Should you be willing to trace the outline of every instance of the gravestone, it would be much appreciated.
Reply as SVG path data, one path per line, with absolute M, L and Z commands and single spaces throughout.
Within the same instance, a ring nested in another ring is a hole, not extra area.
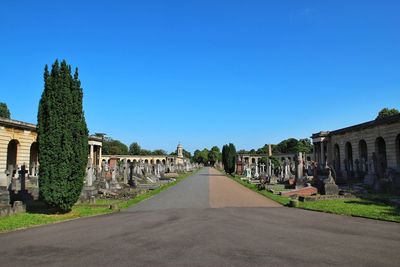
M 322 191 L 321 193 L 325 195 L 338 195 L 339 191 L 339 189 L 335 182 L 335 181 L 332 175 L 332 171 L 331 168 L 328 167 L 328 178 L 327 178 L 323 180 Z
M 376 162 L 374 162 L 374 159 L 376 159 L 376 157 L 374 157 L 368 161 L 368 172 L 366 176 L 365 174 L 364 180 L 364 184 L 371 186 L 374 184 L 377 179 L 377 176 L 375 170 Z M 372 153 L 375 154 L 375 153 L 376 152 Z

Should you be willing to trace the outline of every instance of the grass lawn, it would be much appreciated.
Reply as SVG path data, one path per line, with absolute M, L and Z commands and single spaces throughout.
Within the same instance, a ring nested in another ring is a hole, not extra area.
M 305 202 L 299 202 L 298 208 L 310 210 L 344 215 L 368 218 L 373 219 L 396 222 L 400 222 L 400 208 L 395 206 L 386 204 L 378 199 L 377 195 L 371 195 L 372 198 L 360 198 L 324 200 Z M 246 181 L 242 181 L 238 175 L 233 176 L 227 175 L 229 177 L 246 187 L 275 201 L 283 205 L 288 206 L 290 199 L 287 197 L 283 197 L 264 190 L 259 190 L 256 186 L 251 184 Z
M 178 183 L 193 174 L 195 172 L 191 172 L 179 175 L 175 182 L 166 184 L 154 190 L 149 191 L 134 198 L 126 201 L 113 200 L 101 199 L 97 200 L 95 205 L 86 203 L 84 204 L 78 204 L 74 206 L 70 212 L 63 214 L 51 214 L 51 211 L 46 210 L 43 206 L 39 205 L 31 210 L 24 213 L 0 218 L 0 232 L 4 232 L 14 230 L 28 228 L 34 226 L 58 222 L 77 218 L 111 213 L 119 210 L 120 209 L 124 209 L 136 204 L 161 192 Z M 110 205 L 114 205 L 115 209 L 111 209 Z
M 375 219 L 396 222 L 400 222 L 400 208 L 395 206 L 390 205 L 374 200 L 358 198 L 352 198 L 350 199 L 323 200 L 312 202 L 299 202 L 299 208 L 310 210 L 319 211 L 330 213 L 345 215 Z

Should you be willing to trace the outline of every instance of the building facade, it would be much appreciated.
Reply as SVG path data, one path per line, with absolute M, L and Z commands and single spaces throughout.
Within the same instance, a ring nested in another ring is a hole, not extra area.
M 328 165 L 334 169 L 338 179 L 365 179 L 368 177 L 376 177 L 376 179 L 387 178 L 391 173 L 400 171 L 400 114 L 380 119 L 375 120 L 333 131 L 323 131 L 313 134 L 312 138 L 314 146 L 314 156 L 320 167 Z
M 38 159 L 37 130 L 36 125 L 24 122 L 4 118 L 0 118 L 0 187 L 8 187 L 13 179 L 18 178 L 18 172 L 23 164 L 27 170 L 26 177 L 37 177 L 39 164 Z M 89 143 L 88 141 L 89 150 L 88 159 L 92 166 L 100 166 L 102 155 L 102 139 L 94 136 L 89 136 Z

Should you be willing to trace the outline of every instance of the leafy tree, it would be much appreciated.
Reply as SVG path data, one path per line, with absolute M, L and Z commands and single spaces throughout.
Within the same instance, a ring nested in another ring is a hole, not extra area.
M 285 153 L 283 154 L 290 153 L 294 153 L 296 152 L 296 148 L 298 144 L 298 140 L 294 138 L 290 138 L 285 140 L 284 140 L 280 142 L 277 146 L 277 150 L 281 153 Z
M 104 138 L 103 143 L 103 148 L 102 146 L 103 152 L 103 154 L 108 155 L 127 155 L 129 150 L 128 149 L 127 145 L 118 140 L 115 140 L 111 138 L 107 137 L 108 138 Z
M 185 150 L 184 148 L 183 150 L 183 156 L 186 158 L 191 159 L 192 156 L 190 152 Z
M 208 159 L 209 161 L 211 166 L 213 166 L 217 161 L 221 161 L 221 156 L 222 158 L 221 152 L 218 146 L 213 146 L 209 152 L 208 155 Z
M 313 149 L 313 145 L 310 139 L 308 138 L 304 138 L 306 139 L 301 139 L 299 140 L 297 145 L 295 149 L 295 152 L 299 152 L 308 153 L 306 154 L 312 153 Z
M 222 151 L 222 164 L 223 162 L 225 172 L 230 174 L 234 173 L 235 169 L 236 161 L 236 150 L 235 146 L 231 143 L 228 145 L 224 145 Z
M 388 109 L 390 108 L 383 108 L 378 114 L 377 118 L 375 119 L 380 119 L 390 116 L 395 115 L 400 113 L 396 108 Z
M 132 143 L 129 147 L 129 154 L 132 155 L 140 155 L 141 153 L 141 149 L 140 145 L 136 142 Z
M 153 151 L 152 154 L 153 155 L 165 155 L 168 153 L 164 150 L 160 149 L 157 149 Z
M 83 94 L 80 82 L 78 76 L 78 69 L 76 69 L 73 78 L 71 74 L 71 68 L 64 59 L 60 65 L 57 59 L 52 66 L 50 74 L 46 64 L 44 74 L 44 90 L 39 104 L 38 115 L 38 136 L 39 160 L 40 164 L 39 169 L 40 176 L 39 183 L 40 197 L 48 204 L 62 211 L 69 211 L 79 198 L 82 190 L 85 173 L 88 157 L 88 131 L 84 116 L 82 102 Z
M 202 150 L 203 151 L 197 150 L 195 151 L 193 157 L 193 162 L 195 162 L 201 164 L 207 165 L 209 161 L 208 156 L 209 152 L 206 148 Z
M 7 105 L 6 103 L 0 102 L 0 118 L 3 118 L 10 119 L 10 115 L 11 115 Z

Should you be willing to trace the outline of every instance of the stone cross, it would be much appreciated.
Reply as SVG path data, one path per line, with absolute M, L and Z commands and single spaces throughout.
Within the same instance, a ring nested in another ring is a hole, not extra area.
M 21 190 L 25 190 L 25 181 L 26 175 L 28 172 L 26 169 L 26 168 L 25 164 L 21 166 L 21 170 L 19 172 L 21 186 Z

